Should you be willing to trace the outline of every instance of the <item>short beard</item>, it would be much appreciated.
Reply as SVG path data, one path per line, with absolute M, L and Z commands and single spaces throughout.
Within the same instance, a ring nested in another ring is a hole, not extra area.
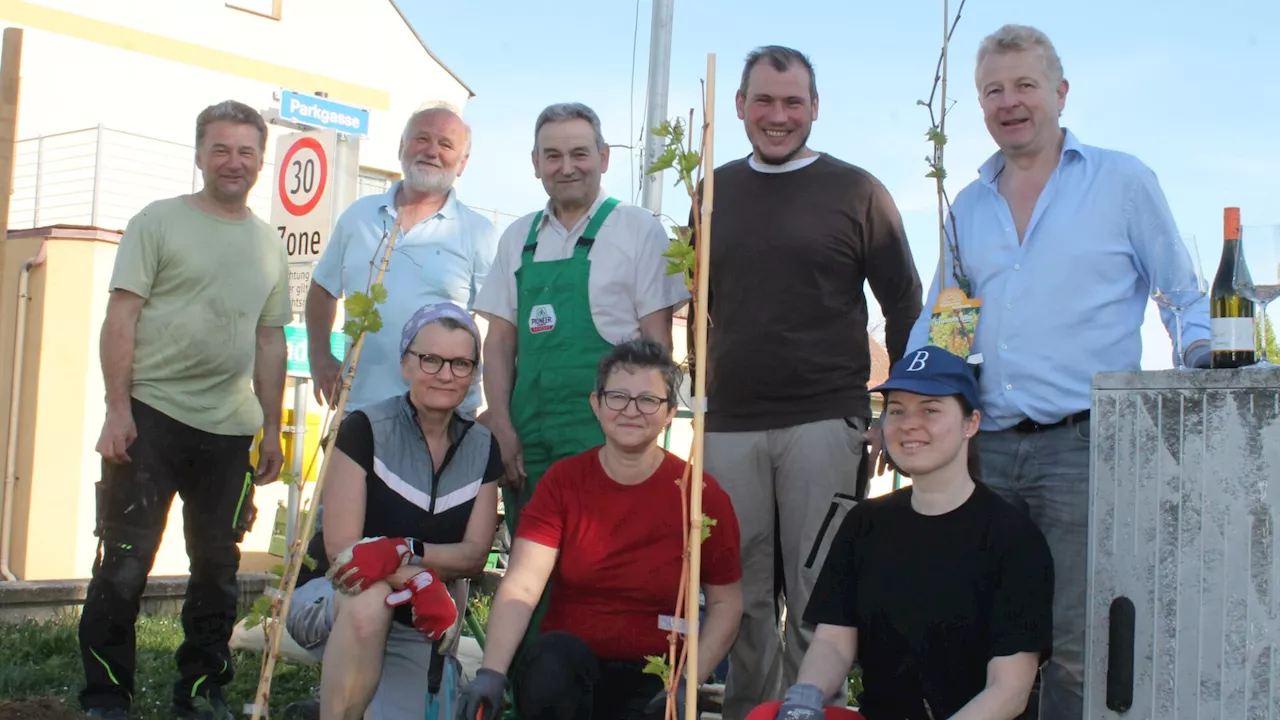
M 753 145 L 753 150 L 756 156 L 762 164 L 772 166 L 781 166 L 794 159 L 799 154 L 806 149 L 808 141 L 811 131 L 805 134 L 800 142 L 795 149 L 783 156 L 766 156 L 760 147 Z
M 422 170 L 412 162 L 406 164 L 402 167 L 404 176 L 403 183 L 405 187 L 415 192 L 431 194 L 445 194 L 452 188 L 457 176 L 456 171 L 440 169 Z

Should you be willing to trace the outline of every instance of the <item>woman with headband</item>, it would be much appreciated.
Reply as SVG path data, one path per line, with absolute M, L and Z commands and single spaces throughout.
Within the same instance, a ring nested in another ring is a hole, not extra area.
M 451 655 L 458 625 L 457 601 L 449 596 L 445 582 L 482 573 L 496 530 L 497 480 L 502 473 L 501 452 L 488 430 L 456 413 L 479 376 L 480 333 L 469 314 L 450 302 L 423 306 L 404 326 L 400 344 L 401 370 L 410 390 L 350 413 L 340 425 L 325 484 L 320 524 L 307 552 L 318 564 L 302 571 L 286 623 L 292 638 L 323 662 L 319 706 L 322 717 L 364 717 L 374 720 L 424 717 L 427 698 L 447 671 L 440 648 Z M 286 715 L 313 716 L 313 712 L 294 710 Z

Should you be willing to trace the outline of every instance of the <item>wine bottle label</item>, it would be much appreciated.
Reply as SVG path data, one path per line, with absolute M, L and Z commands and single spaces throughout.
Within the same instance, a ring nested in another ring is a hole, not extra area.
M 1256 351 L 1255 326 L 1255 319 L 1251 317 L 1236 318 L 1232 317 L 1223 317 L 1219 318 L 1211 318 L 1211 351 Z

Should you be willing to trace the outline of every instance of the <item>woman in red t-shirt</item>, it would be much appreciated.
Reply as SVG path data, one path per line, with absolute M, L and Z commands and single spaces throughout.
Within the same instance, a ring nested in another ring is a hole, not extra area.
M 591 403 L 607 439 L 602 446 L 558 462 L 546 472 L 520 516 L 509 567 L 493 602 L 482 666 L 474 680 L 463 690 L 462 718 L 490 720 L 499 712 L 510 671 L 517 716 L 524 720 L 549 717 L 610 719 L 660 716 L 665 706 L 665 691 L 659 676 L 643 673 L 646 655 L 667 655 L 681 572 L 683 548 L 680 487 L 686 462 L 657 446 L 656 439 L 675 414 L 680 371 L 663 345 L 644 339 L 621 343 L 601 360 Z M 707 611 L 700 628 L 697 688 L 726 654 L 736 634 L 742 613 L 738 524 L 729 498 L 712 477 L 704 475 L 703 513 L 715 522 L 702 546 L 702 585 Z M 548 581 L 551 585 L 548 608 L 537 636 L 511 664 Z

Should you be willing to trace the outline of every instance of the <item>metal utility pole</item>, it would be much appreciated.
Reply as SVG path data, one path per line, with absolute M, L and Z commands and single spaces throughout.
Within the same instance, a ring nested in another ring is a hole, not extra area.
M 674 0 L 653 0 L 648 74 L 645 143 L 643 158 L 643 168 L 650 168 L 664 149 L 664 139 L 653 135 L 648 129 L 667 119 L 667 113 Z M 661 172 L 650 175 L 645 173 L 642 180 L 642 206 L 654 213 L 661 213 L 663 180 Z

